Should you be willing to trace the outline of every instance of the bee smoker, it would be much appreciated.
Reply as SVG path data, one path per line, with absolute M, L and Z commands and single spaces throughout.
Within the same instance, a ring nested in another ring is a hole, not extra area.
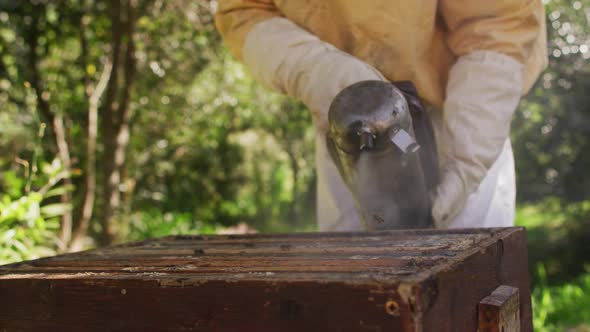
M 363 81 L 347 87 L 336 96 L 329 109 L 329 131 L 327 137 L 327 145 L 331 155 L 342 177 L 352 193 L 360 216 L 368 230 L 389 229 L 427 228 L 433 227 L 431 215 L 431 193 L 439 182 L 439 170 L 436 144 L 431 122 L 418 97 L 414 85 L 410 82 L 401 82 Z

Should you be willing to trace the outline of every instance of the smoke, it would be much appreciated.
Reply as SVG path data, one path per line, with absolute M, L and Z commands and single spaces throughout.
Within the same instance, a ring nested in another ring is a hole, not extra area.
M 429 210 L 429 200 L 424 178 L 419 160 L 416 153 L 402 155 L 393 147 L 385 151 L 362 151 L 356 163 L 356 179 L 353 183 L 355 196 L 363 218 L 369 229 L 391 229 L 424 228 L 430 227 Z

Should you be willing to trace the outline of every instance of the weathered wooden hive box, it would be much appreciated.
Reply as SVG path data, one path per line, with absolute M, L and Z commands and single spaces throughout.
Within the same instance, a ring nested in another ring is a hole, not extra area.
M 532 331 L 525 231 L 520 228 L 446 231 L 389 231 L 370 233 L 321 233 L 272 235 L 174 236 L 14 264 L 0 267 L 0 331 L 400 331 L 477 331 L 518 331 Z

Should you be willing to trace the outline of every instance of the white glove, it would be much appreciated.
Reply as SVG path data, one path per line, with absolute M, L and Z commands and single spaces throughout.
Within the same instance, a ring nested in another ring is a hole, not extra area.
M 449 224 L 463 208 L 470 194 L 475 191 L 492 165 L 498 157 L 509 134 L 512 115 L 517 107 L 522 93 L 523 65 L 511 57 L 491 51 L 475 51 L 460 58 L 450 71 L 444 108 L 442 128 L 438 134 L 438 145 L 441 157 L 442 178 L 435 194 L 432 213 L 437 228 L 447 228 Z
M 328 127 L 327 116 L 330 104 L 336 95 L 346 87 L 360 81 L 369 80 L 384 80 L 383 76 L 375 68 L 321 40 L 287 19 L 277 17 L 269 19 L 257 24 L 247 35 L 244 45 L 243 54 L 244 62 L 250 70 L 255 79 L 267 87 L 294 97 L 304 102 L 314 115 L 316 125 L 320 131 L 325 133 Z

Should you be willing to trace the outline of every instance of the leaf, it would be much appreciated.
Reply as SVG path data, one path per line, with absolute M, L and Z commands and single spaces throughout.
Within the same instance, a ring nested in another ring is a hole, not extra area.
M 35 192 L 31 192 L 28 196 L 25 196 L 28 200 L 34 202 L 39 203 L 42 201 L 43 197 L 40 193 Z
M 3 234 L 0 235 L 0 243 L 6 243 L 13 238 L 16 234 L 16 230 L 12 229 L 9 230 Z
M 31 201 L 23 217 L 24 221 L 26 221 L 28 227 L 34 227 L 35 221 L 40 217 L 41 213 L 41 211 L 39 203 L 34 201 Z
M 7 171 L 2 174 L 4 181 L 4 186 L 7 193 L 10 197 L 16 197 L 20 196 L 25 183 L 25 179 L 17 176 L 16 172 L 12 171 Z
M 43 199 L 47 199 L 47 198 L 59 196 L 68 192 L 72 192 L 75 188 L 75 186 L 71 184 L 69 185 L 65 185 L 54 188 L 46 192 L 43 198 Z
M 51 163 L 43 162 L 41 165 L 41 169 L 43 173 L 44 174 L 48 175 L 51 177 L 55 176 L 62 168 L 62 164 L 60 159 L 59 158 L 55 158 Z
M 27 247 L 21 242 L 17 240 L 13 240 L 12 243 L 13 246 L 24 255 L 28 255 L 29 251 Z
M 41 213 L 45 218 L 49 218 L 57 216 L 60 216 L 72 210 L 71 204 L 63 203 L 56 203 L 54 204 L 49 204 L 42 207 L 41 208 Z

